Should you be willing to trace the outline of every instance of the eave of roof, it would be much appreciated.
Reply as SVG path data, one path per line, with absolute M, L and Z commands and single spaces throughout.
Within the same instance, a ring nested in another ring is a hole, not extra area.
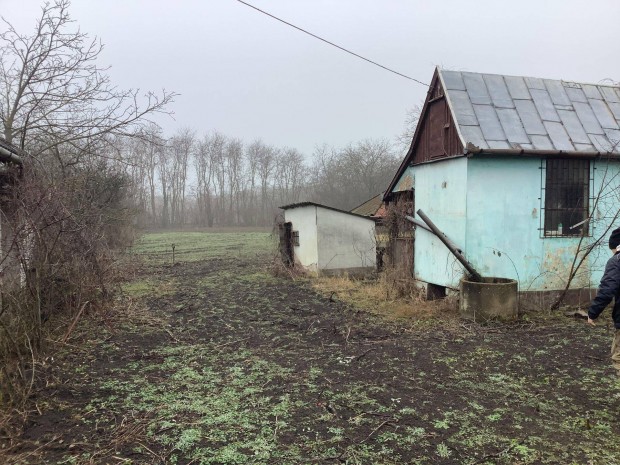
M 469 157 L 488 155 L 531 157 L 538 158 L 566 157 L 573 158 L 581 158 L 594 159 L 603 158 L 616 159 L 620 160 L 620 153 L 614 152 L 582 151 L 545 150 L 506 149 L 484 149 L 470 146 L 467 150 L 465 155 Z
M 353 213 L 365 216 L 376 216 L 376 214 L 380 209 L 383 203 L 383 193 L 380 193 L 364 202 L 351 210 L 351 213 Z

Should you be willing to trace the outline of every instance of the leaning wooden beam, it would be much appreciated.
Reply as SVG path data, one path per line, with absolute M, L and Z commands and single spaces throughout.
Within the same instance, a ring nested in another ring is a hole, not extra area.
M 482 278 L 481 276 L 466 259 L 462 253 L 450 242 L 445 235 L 424 213 L 420 208 L 417 213 L 434 233 L 439 238 L 466 269 L 471 276 L 471 280 L 477 282 L 481 282 Z
M 435 232 L 431 229 L 423 222 L 411 216 L 408 215 L 404 218 L 409 221 L 415 225 L 420 227 L 433 234 L 435 234 Z M 444 234 L 443 233 L 444 238 L 457 250 L 462 253 L 462 249 L 461 249 L 455 244 Z

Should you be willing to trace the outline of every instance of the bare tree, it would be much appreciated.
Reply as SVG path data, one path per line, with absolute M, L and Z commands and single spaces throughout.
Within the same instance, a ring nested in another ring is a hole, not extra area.
M 264 225 L 266 223 L 266 211 L 268 203 L 268 190 L 270 181 L 275 168 L 275 160 L 277 152 L 274 148 L 262 144 L 257 151 L 256 158 L 257 156 L 257 165 L 258 175 L 260 180 L 261 204 L 260 216 Z
M 213 226 L 214 222 L 214 213 L 213 198 L 216 187 L 216 175 L 217 165 L 223 157 L 222 155 L 225 142 L 225 137 L 219 133 L 215 132 L 207 135 L 198 143 L 194 159 L 194 165 L 196 172 L 197 183 L 196 190 L 196 197 L 199 216 L 199 223 L 204 225 Z
M 315 153 L 313 171 L 313 198 L 318 202 L 344 209 L 349 209 L 382 192 L 387 186 L 395 172 L 400 159 L 393 154 L 389 143 L 385 140 L 365 140 L 338 150 L 326 146 L 318 147 Z
M 399 151 L 406 153 L 411 145 L 422 110 L 422 104 L 419 104 L 407 110 L 404 125 L 401 133 L 396 136 L 396 145 Z
M 163 150 L 164 144 L 161 128 L 154 124 L 150 124 L 144 129 L 142 134 L 138 140 L 139 145 L 139 149 L 142 153 L 142 161 L 145 167 L 144 171 L 148 185 L 150 205 L 150 209 L 153 222 L 157 223 L 156 196 L 156 171 L 157 163 L 159 158 L 158 154 Z
M 167 145 L 167 150 L 168 156 L 171 160 L 171 170 L 169 171 L 171 192 L 170 193 L 171 219 L 172 223 L 182 225 L 185 221 L 185 204 L 188 166 L 190 158 L 194 150 L 195 140 L 195 134 L 191 129 L 185 128 L 178 131 L 169 141 Z
M 601 174 L 601 183 L 593 197 L 594 201 L 588 217 L 583 222 L 575 226 L 580 226 L 582 232 L 573 257 L 566 281 L 565 286 L 551 306 L 551 310 L 556 310 L 562 305 L 570 289 L 573 282 L 579 275 L 588 258 L 607 238 L 611 229 L 615 226 L 620 216 L 620 209 L 617 205 L 620 201 L 620 173 L 610 168 L 611 159 L 607 159 L 604 168 L 598 170 Z M 589 230 L 594 230 L 597 225 L 602 226 L 596 228 L 596 234 L 592 237 L 588 237 L 586 233 Z M 613 146 L 610 152 L 617 151 L 620 141 L 612 141 Z M 585 270 L 588 275 L 591 270 Z
M 171 157 L 168 156 L 169 152 L 167 144 L 157 154 L 158 161 L 157 170 L 160 182 L 162 199 L 161 226 L 165 228 L 169 226 L 172 222 L 171 211 L 171 197 L 173 173 L 173 163 Z
M 239 220 L 239 208 L 240 198 L 239 194 L 242 182 L 241 177 L 243 166 L 243 142 L 239 139 L 234 138 L 228 140 L 225 150 L 226 176 L 228 188 L 228 211 L 227 220 L 228 224 L 238 224 Z
M 33 34 L 22 34 L 4 19 L 6 30 L 0 36 L 0 117 L 4 138 L 14 144 L 27 149 L 34 157 L 46 152 L 61 154 L 59 146 L 68 145 L 74 148 L 73 155 L 77 158 L 93 139 L 111 133 L 123 134 L 132 133 L 146 124 L 146 117 L 157 112 L 163 112 L 176 94 L 163 91 L 160 95 L 148 92 L 142 100 L 139 89 L 121 90 L 112 85 L 104 67 L 97 63 L 103 48 L 102 43 L 96 38 L 91 38 L 74 26 L 68 11 L 70 4 L 68 0 L 57 0 L 44 3 Z

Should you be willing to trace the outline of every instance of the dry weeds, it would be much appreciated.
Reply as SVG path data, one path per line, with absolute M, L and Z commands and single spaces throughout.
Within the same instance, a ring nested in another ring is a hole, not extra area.
M 414 280 L 400 277 L 397 273 L 389 271 L 382 272 L 376 279 L 355 279 L 349 276 L 329 277 L 324 276 L 311 278 L 311 284 L 316 290 L 332 299 L 337 299 L 369 312 L 381 315 L 390 320 L 411 320 L 413 326 L 441 325 L 446 328 L 459 326 L 457 300 L 451 296 L 441 300 L 429 301 L 424 298 L 423 291 L 414 285 Z

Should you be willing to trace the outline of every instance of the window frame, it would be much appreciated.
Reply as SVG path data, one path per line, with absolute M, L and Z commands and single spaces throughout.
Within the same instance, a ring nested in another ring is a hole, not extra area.
M 583 158 L 571 158 L 567 157 L 559 158 L 542 158 L 540 166 L 541 176 L 540 219 L 539 229 L 541 238 L 545 239 L 556 238 L 578 238 L 582 236 L 587 237 L 592 237 L 592 225 L 588 224 L 584 225 L 587 229 L 584 235 L 583 228 L 575 228 L 576 232 L 572 234 L 568 233 L 570 224 L 565 225 L 558 221 L 562 226 L 562 231 L 547 229 L 547 211 L 551 209 L 548 208 L 547 201 L 549 188 L 547 185 L 547 179 L 550 162 L 572 162 L 587 163 L 587 175 L 583 180 L 587 190 L 584 196 L 587 202 L 586 207 L 579 209 L 586 214 L 584 220 L 587 220 L 591 214 L 591 208 L 593 204 L 594 180 L 595 161 Z M 562 207 L 567 212 L 578 207 Z M 561 209 L 554 209 L 554 211 L 561 211 Z M 557 214 L 562 215 L 562 213 Z

